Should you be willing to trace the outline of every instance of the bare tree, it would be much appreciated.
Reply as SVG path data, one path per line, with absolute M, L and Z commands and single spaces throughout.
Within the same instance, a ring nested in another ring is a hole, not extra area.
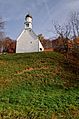
M 70 38 L 71 28 L 70 24 L 69 22 L 66 26 L 65 24 L 64 31 L 64 37 L 66 38 Z
M 72 33 L 73 38 L 79 37 L 79 12 L 74 12 L 71 14 L 70 21 L 71 25 Z
M 59 37 L 60 36 L 62 38 L 69 38 L 70 37 L 71 29 L 70 23 L 67 24 L 63 26 L 64 25 L 54 24 L 54 26 L 55 30 Z
M 79 37 L 79 12 L 72 12 L 72 13 L 70 17 L 69 23 L 67 23 L 67 24 L 63 26 L 64 25 L 54 24 L 54 26 L 55 30 L 58 35 L 62 38 L 62 37 L 66 38 L 70 38 L 70 37 L 74 39 L 77 37 Z
M 57 43 L 57 51 L 63 51 L 67 53 L 69 51 L 68 47 L 68 43 L 70 36 L 71 30 L 71 26 L 69 22 L 68 24 L 64 25 L 54 24 L 54 27 L 56 32 L 58 36 Z
M 0 18 L 0 52 L 2 52 L 3 48 L 3 41 L 5 34 L 4 36 L 4 32 L 3 29 L 4 31 L 4 26 L 5 22 L 3 21 L 1 17 Z

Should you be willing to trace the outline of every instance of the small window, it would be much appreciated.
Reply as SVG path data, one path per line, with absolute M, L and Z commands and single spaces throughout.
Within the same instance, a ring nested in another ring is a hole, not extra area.
M 28 26 L 26 27 L 29 27 L 29 23 L 25 24 Z
M 42 48 L 40 48 L 40 51 L 42 51 Z

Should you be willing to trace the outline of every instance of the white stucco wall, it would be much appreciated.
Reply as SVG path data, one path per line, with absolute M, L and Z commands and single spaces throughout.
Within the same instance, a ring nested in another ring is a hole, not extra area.
M 40 41 L 39 42 L 39 52 L 42 51 L 44 51 L 44 49 Z
M 34 34 L 32 30 L 31 31 L 29 30 L 23 30 L 23 31 L 19 37 L 18 37 L 16 45 L 16 53 L 20 53 L 33 52 L 39 52 L 39 40 L 38 40 L 36 35 Z M 41 45 L 40 44 L 40 46 L 41 46 Z

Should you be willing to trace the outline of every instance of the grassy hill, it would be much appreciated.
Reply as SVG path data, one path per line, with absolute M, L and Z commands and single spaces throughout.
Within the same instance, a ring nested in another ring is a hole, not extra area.
M 75 66 L 66 60 L 61 54 L 53 52 L 43 52 L 41 53 L 19 54 L 4 54 L 0 55 L 0 119 L 79 119 L 79 74 L 78 70 L 76 70 Z

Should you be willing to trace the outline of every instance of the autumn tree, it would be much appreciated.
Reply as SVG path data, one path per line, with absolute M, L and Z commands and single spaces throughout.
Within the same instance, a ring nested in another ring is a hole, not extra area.
M 73 40 L 73 55 L 77 56 L 79 59 L 79 12 L 73 12 L 71 15 L 70 19 L 71 27 L 72 31 L 71 29 L 71 33 Z
M 46 41 L 43 35 L 41 33 L 40 35 L 39 33 L 38 38 L 42 44 L 45 49 L 46 46 Z
M 43 35 L 41 33 L 40 35 L 39 33 L 38 38 L 42 44 L 44 43 L 45 39 Z
M 69 53 L 70 56 L 70 52 L 73 56 L 77 56 L 79 59 L 79 12 L 73 12 L 70 17 L 70 19 L 67 24 L 63 26 L 64 25 L 55 24 L 53 25 L 57 35 L 58 36 L 57 41 L 57 50 L 59 51 L 63 50 L 62 51 L 66 50 L 65 51 L 67 55 Z M 71 39 L 73 40 L 70 40 Z
M 52 41 L 49 39 L 45 39 L 43 35 L 41 33 L 40 35 L 39 33 L 38 38 L 42 44 L 45 50 L 48 49 L 52 48 Z
M 3 52 L 14 53 L 15 53 L 16 45 L 16 41 L 11 39 L 12 38 L 6 37 L 3 41 Z

